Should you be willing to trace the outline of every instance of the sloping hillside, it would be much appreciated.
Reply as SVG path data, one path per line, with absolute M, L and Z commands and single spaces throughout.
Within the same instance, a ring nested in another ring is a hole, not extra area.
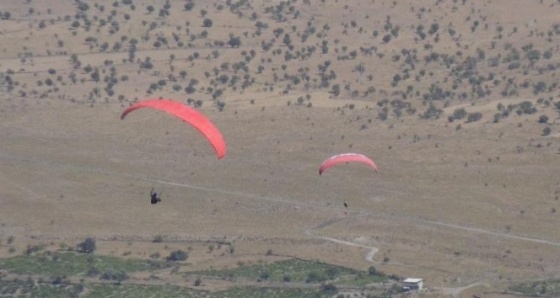
M 229 266 L 244 258 L 261 258 L 267 251 L 364 269 L 373 265 L 390 274 L 424 277 L 428 286 L 463 287 L 480 281 L 499 288 L 510 282 L 549 278 L 559 274 L 560 224 L 559 138 L 560 94 L 556 72 L 560 64 L 560 3 L 556 1 L 491 0 L 411 1 L 352 0 L 240 1 L 28 1 L 5 0 L 0 8 L 0 138 L 0 194 L 3 199 L 0 214 L 1 257 L 21 253 L 30 242 L 67 242 L 68 246 L 92 235 L 101 241 L 99 253 L 145 257 L 153 253 L 142 245 L 161 234 L 180 247 L 190 241 L 235 241 L 235 253 L 213 254 L 202 250 L 191 255 L 191 267 Z M 140 111 L 121 122 L 120 113 L 131 104 L 147 98 L 172 98 L 202 110 L 221 130 L 228 144 L 228 156 L 217 161 L 210 147 L 195 130 L 177 120 L 154 111 Z M 319 176 L 316 168 L 330 155 L 349 151 L 366 154 L 377 162 L 379 174 L 358 165 L 343 165 Z M 162 205 L 150 206 L 147 195 L 152 187 L 164 192 Z M 376 248 L 372 263 L 365 259 Z

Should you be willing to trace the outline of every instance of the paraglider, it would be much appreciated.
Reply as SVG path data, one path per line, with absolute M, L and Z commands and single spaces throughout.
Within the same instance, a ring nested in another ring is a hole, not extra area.
M 169 113 L 181 119 L 194 127 L 210 142 L 214 149 L 218 159 L 223 158 L 226 154 L 226 145 L 223 136 L 216 126 L 205 116 L 197 110 L 182 103 L 167 99 L 164 100 L 152 99 L 142 101 L 131 106 L 124 111 L 121 116 L 123 120 L 127 114 L 138 109 L 145 108 L 151 108 Z
M 366 165 L 372 168 L 376 172 L 378 171 L 377 167 L 371 159 L 364 155 L 356 153 L 344 153 L 342 154 L 338 154 L 331 157 L 325 160 L 320 166 L 318 171 L 320 175 L 329 168 L 342 163 L 355 162 L 361 163 Z M 346 200 L 343 203 L 344 207 L 347 208 L 348 204 Z
M 325 171 L 331 167 L 342 163 L 353 162 L 357 162 L 365 164 L 372 168 L 376 172 L 378 171 L 377 167 L 371 159 L 364 155 L 356 153 L 344 153 L 342 154 L 338 154 L 331 157 L 324 161 L 319 168 L 319 173 L 320 175 Z

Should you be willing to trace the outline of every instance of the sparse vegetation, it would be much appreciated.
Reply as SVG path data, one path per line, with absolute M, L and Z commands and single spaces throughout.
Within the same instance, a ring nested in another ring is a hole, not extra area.
M 318 262 L 313 262 L 295 259 L 285 260 L 269 264 L 243 265 L 233 269 L 189 272 L 184 275 L 189 276 L 197 276 L 202 275 L 216 278 L 241 280 L 245 279 L 252 280 L 265 280 L 283 282 L 291 282 L 318 283 L 329 280 L 334 280 L 342 276 L 358 274 L 360 272 L 352 269 L 340 267 Z M 380 281 L 385 279 L 384 275 L 376 271 L 371 277 L 370 281 Z
M 123 297 L 137 297 L 139 292 L 148 293 L 157 291 L 159 296 L 176 295 L 168 297 L 190 297 L 200 295 L 207 297 L 221 297 L 226 294 L 230 297 L 247 297 L 238 295 L 250 293 L 258 293 L 263 291 L 250 287 L 233 287 L 227 290 L 213 294 L 203 290 L 196 291 L 185 288 L 167 285 L 139 285 L 135 283 L 129 284 L 124 283 L 129 279 L 128 273 L 140 270 L 154 270 L 164 268 L 165 263 L 155 263 L 150 261 L 130 260 L 108 257 L 97 257 L 93 261 L 91 256 L 69 253 L 57 253 L 49 255 L 33 256 L 25 256 L 2 260 L 1 265 L 9 272 L 21 274 L 54 275 L 51 283 L 30 280 L 34 293 L 45 293 L 56 290 L 58 297 L 69 297 L 74 293 L 81 293 L 87 288 L 89 293 L 87 297 L 96 297 L 105 293 L 122 293 Z M 295 275 L 297 280 L 314 283 L 324 280 L 337 280 L 337 284 L 352 285 L 361 280 L 359 284 L 364 284 L 364 275 L 355 270 L 313 262 L 298 260 L 287 260 L 269 264 L 262 264 L 256 267 L 252 266 L 238 267 L 234 276 L 229 270 L 221 271 L 191 272 L 184 274 L 198 276 L 194 282 L 194 286 L 198 287 L 202 286 L 202 275 L 212 279 L 218 276 L 228 279 L 233 277 L 240 278 L 254 277 L 261 281 L 280 279 L 284 282 L 292 282 L 290 275 L 284 274 L 281 278 L 279 274 L 290 271 Z M 294 287 L 287 289 L 266 288 L 267 297 L 294 297 L 293 295 L 319 294 L 330 295 L 338 291 L 337 286 L 332 283 L 322 285 L 319 289 Z M 81 275 L 87 266 L 94 266 L 87 270 L 87 276 L 92 277 L 98 276 L 101 280 L 112 281 L 119 285 L 118 288 L 111 284 L 101 284 L 86 282 L 75 283 L 67 279 L 66 276 Z M 29 284 L 18 280 L 0 279 L 0 288 L 5 293 L 19 289 L 27 292 Z M 381 277 L 372 276 L 367 282 L 386 280 Z M 52 285 L 61 287 L 52 289 Z
M 358 0 L 344 1 L 307 0 L 293 1 L 163 1 L 125 0 L 98 2 L 61 0 L 27 1 L 12 5 L 10 0 L 0 8 L 0 92 L 3 178 L 0 182 L 4 195 L 2 253 L 9 258 L 0 260 L 1 268 L 9 272 L 10 280 L 1 279 L 0 295 L 63 297 L 155 294 L 173 297 L 235 295 L 350 296 L 345 286 L 361 286 L 385 278 L 372 267 L 367 273 L 314 261 L 291 260 L 266 264 L 290 254 L 286 246 L 319 216 L 330 217 L 337 197 L 351 197 L 348 215 L 360 207 L 362 224 L 350 215 L 344 222 L 351 231 L 343 236 L 334 227 L 322 229 L 323 236 L 358 243 L 379 243 L 383 255 L 375 257 L 377 267 L 401 263 L 462 278 L 472 263 L 491 280 L 505 281 L 523 276 L 536 281 L 552 275 L 556 262 L 540 245 L 558 240 L 554 233 L 558 217 L 557 144 L 560 109 L 558 75 L 560 26 L 554 16 L 560 5 L 556 0 L 528 1 L 519 12 L 520 0 L 500 4 L 472 1 L 415 1 L 408 3 Z M 223 131 L 233 158 L 217 165 L 205 161 L 207 151 L 168 125 L 155 120 L 115 125 L 119 110 L 146 98 L 175 98 L 208 114 Z M 367 151 L 380 160 L 381 179 L 364 181 L 359 169 L 321 177 L 320 186 L 311 182 L 315 156 L 345 150 Z M 210 241 L 197 251 L 184 248 L 175 238 L 214 237 L 219 223 L 224 235 L 268 242 L 257 251 L 267 262 L 254 264 L 241 243 L 229 268 L 184 273 L 202 258 L 219 259 L 234 253 L 235 247 Z M 424 243 L 414 226 L 400 238 L 387 235 L 383 221 L 370 222 L 369 212 L 384 212 L 387 222 L 404 220 L 394 214 L 421 220 L 419 226 L 435 222 L 442 231 Z M 460 232 L 450 236 L 446 230 L 464 228 L 489 232 L 486 237 L 521 237 L 542 240 L 518 255 L 515 242 L 505 254 L 484 237 L 474 237 L 466 249 Z M 150 285 L 139 286 L 132 267 L 165 268 L 170 264 L 199 292 L 163 284 L 166 277 L 150 273 Z M 155 179 L 170 188 L 163 209 L 125 209 Z M 208 291 L 214 278 L 261 283 L 262 288 L 241 287 L 222 292 Z M 354 251 L 339 243 L 317 255 L 344 265 Z M 146 243 L 124 248 L 99 248 L 114 235 L 123 233 Z M 519 283 L 517 290 L 527 295 L 554 293 L 551 280 L 540 283 Z M 402 251 L 384 254 L 394 244 L 405 240 L 428 257 L 412 260 Z M 92 236 L 55 251 L 40 232 L 48 230 L 52 239 Z M 154 226 L 141 221 L 150 211 L 161 210 L 174 227 L 159 229 L 162 219 L 154 216 Z M 434 246 L 455 261 L 443 264 L 429 264 Z M 138 262 L 130 266 L 98 254 L 108 252 Z M 238 235 L 237 219 L 226 212 L 255 223 Z M 270 283 L 289 283 L 290 289 L 265 288 Z M 35 276 L 13 279 L 13 274 L 45 275 L 43 282 Z M 189 217 L 173 211 L 176 207 L 189 209 Z M 300 206 L 303 199 L 313 203 L 315 210 Z M 87 284 L 91 279 L 107 281 L 107 285 Z M 178 190 L 183 182 L 196 191 Z M 39 206 L 32 212 L 26 209 L 31 202 Z M 131 231 L 142 224 L 146 232 Z M 310 259 L 309 252 L 293 254 Z M 146 135 L 133 135 L 134 128 Z
M 185 251 L 181 250 L 178 250 L 171 252 L 169 256 L 168 255 L 167 260 L 172 261 L 183 261 L 187 260 L 188 256 L 188 255 Z
M 67 252 L 56 252 L 54 253 L 42 253 L 38 254 L 17 256 L 6 259 L 0 259 L 0 266 L 8 272 L 18 274 L 38 275 L 43 274 L 49 276 L 63 276 L 78 275 L 90 271 L 94 268 L 98 272 L 110 271 L 119 272 L 131 272 L 145 270 L 165 268 L 169 265 L 163 262 L 146 261 L 135 259 L 122 259 L 114 257 L 104 256 L 97 256 Z
M 523 295 L 531 296 L 548 297 L 552 297 L 560 295 L 560 280 L 552 280 L 548 281 L 541 281 L 522 283 L 516 283 L 508 288 L 515 293 L 519 293 Z

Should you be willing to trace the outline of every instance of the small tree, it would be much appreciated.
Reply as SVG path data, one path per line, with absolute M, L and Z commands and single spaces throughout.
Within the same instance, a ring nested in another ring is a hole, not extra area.
M 336 84 L 331 87 L 332 88 L 331 93 L 336 97 L 340 95 L 340 85 L 338 84 Z
M 453 113 L 453 118 L 459 120 L 464 118 L 467 114 L 466 110 L 463 108 L 458 108 L 460 109 L 456 109 Z
M 326 295 L 331 296 L 332 296 L 338 293 L 338 288 L 333 284 L 325 284 L 321 286 L 321 292 Z
M 262 281 L 267 280 L 270 278 L 270 273 L 267 271 L 263 271 L 259 276 L 258 281 Z
M 383 37 L 383 41 L 384 43 L 388 43 L 391 39 L 391 35 L 389 34 L 388 34 Z
M 76 250 L 81 253 L 89 253 L 89 254 L 93 253 L 96 249 L 96 244 L 95 239 L 91 238 L 93 237 L 87 237 L 84 242 L 78 244 Z
M 228 42 L 229 45 L 233 48 L 237 48 L 241 46 L 241 41 L 239 37 L 237 37 L 231 36 Z
M 467 122 L 475 122 L 481 119 L 482 118 L 482 114 L 478 112 L 474 112 L 476 113 L 470 113 L 467 117 Z
M 226 103 L 222 101 L 217 101 L 216 104 L 219 111 L 222 112 L 225 107 Z
M 550 135 L 551 131 L 550 126 L 549 128 L 548 126 L 544 128 L 542 134 L 543 136 L 547 136 Z
M 425 119 L 438 119 L 443 112 L 444 111 L 438 108 L 432 103 L 430 102 L 429 106 L 428 107 L 425 112 L 421 115 L 420 114 L 420 118 Z
M 184 261 L 188 258 L 188 254 L 185 252 L 181 250 L 177 250 L 170 253 L 170 254 L 167 258 L 167 260 L 172 261 Z
M 124 271 L 118 271 L 110 270 L 101 274 L 100 279 L 103 280 L 110 280 L 115 281 L 118 283 L 119 283 L 129 278 L 126 272 Z
M 203 27 L 212 27 L 213 23 L 213 21 L 211 19 L 207 18 L 205 19 L 204 19 L 203 23 Z
M 544 123 L 544 124 L 548 123 L 549 118 L 547 118 L 549 117 L 545 115 L 541 115 L 539 118 L 538 122 L 540 123 Z
M 193 2 L 187 2 L 184 6 L 184 7 L 186 11 L 190 11 L 195 7 L 195 3 Z

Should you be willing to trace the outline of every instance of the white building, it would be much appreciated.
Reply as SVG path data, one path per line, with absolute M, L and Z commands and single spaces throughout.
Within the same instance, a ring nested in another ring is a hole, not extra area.
M 408 290 L 418 290 L 416 291 L 422 290 L 423 286 L 423 280 L 419 278 L 408 278 L 403 281 L 403 289 Z

